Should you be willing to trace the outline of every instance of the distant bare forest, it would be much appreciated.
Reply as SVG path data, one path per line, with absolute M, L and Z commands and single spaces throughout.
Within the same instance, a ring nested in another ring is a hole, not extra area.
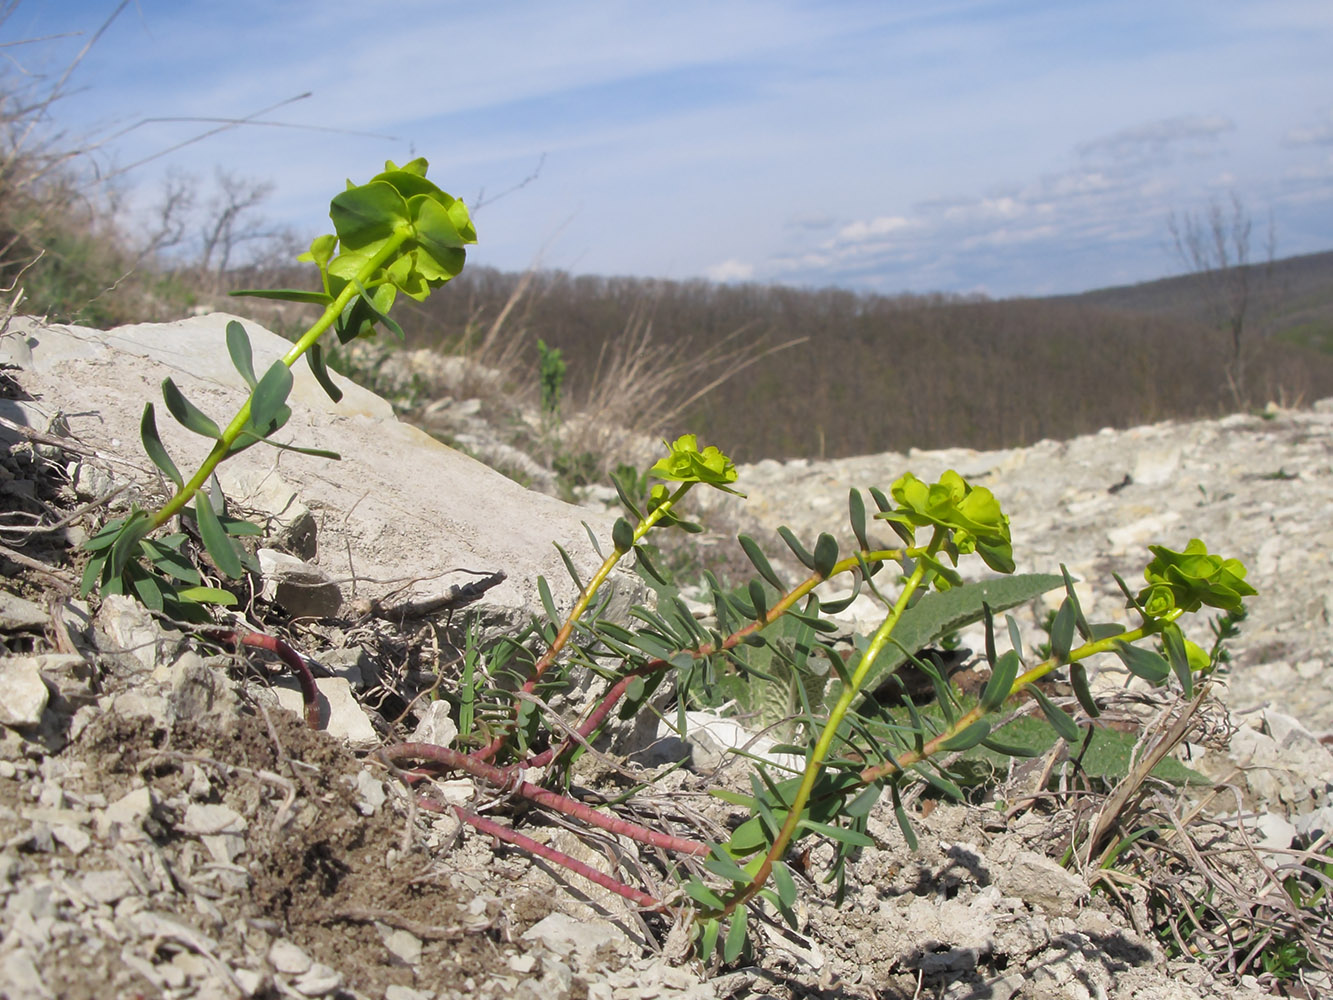
M 524 335 L 535 372 L 537 337 L 562 351 L 568 364 L 567 389 L 576 405 L 595 380 L 603 344 L 649 322 L 654 342 L 702 348 L 734 333 L 756 350 L 802 337 L 803 342 L 766 358 L 705 396 L 667 432 L 693 431 L 747 462 L 766 457 L 834 457 L 883 451 L 956 446 L 1000 448 L 1166 419 L 1219 415 L 1226 402 L 1223 350 L 1217 331 L 1177 311 L 1113 308 L 1073 298 L 990 301 L 938 295 L 875 296 L 844 291 L 579 276 L 551 272 L 536 274 L 504 321 L 514 336 Z M 397 312 L 411 347 L 457 350 L 499 317 L 524 276 L 471 266 L 451 287 L 422 306 L 405 303 Z M 1291 405 L 1333 395 L 1333 356 L 1270 337 L 1260 344 L 1252 368 L 1257 405 L 1271 399 Z

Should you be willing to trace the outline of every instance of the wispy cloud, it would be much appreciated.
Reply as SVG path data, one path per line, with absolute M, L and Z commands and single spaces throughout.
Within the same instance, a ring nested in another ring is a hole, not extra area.
M 597 2 L 469 4 L 400 0 L 391 6 L 351 2 L 182 4 L 177 0 L 139 0 L 80 69 L 81 90 L 59 109 L 76 126 L 110 131 L 145 117 L 242 115 L 307 90 L 314 96 L 282 111 L 282 119 L 346 132 L 239 128 L 195 144 L 133 176 L 151 194 L 159 166 L 210 176 L 215 165 L 275 182 L 272 215 L 304 232 L 324 227 L 327 199 L 346 177 L 363 178 L 384 159 L 426 155 L 448 190 L 465 197 L 514 185 L 542 162 L 539 179 L 482 211 L 477 261 L 522 269 L 541 253 L 547 264 L 582 271 L 900 289 L 1028 293 L 1155 277 L 1173 263 L 1161 249 L 1164 216 L 1232 187 L 1295 234 L 1292 253 L 1333 243 L 1333 199 L 1324 152 L 1332 142 L 1333 26 L 1323 4 L 1297 0 L 1064 4 L 1038 0 L 946 0 L 923 6 L 850 0 L 690 0 L 654 5 Z M 5 31 L 91 30 L 106 16 L 99 0 L 26 0 Z M 105 148 L 106 164 L 125 164 L 199 133 L 199 125 L 162 123 L 133 130 Z

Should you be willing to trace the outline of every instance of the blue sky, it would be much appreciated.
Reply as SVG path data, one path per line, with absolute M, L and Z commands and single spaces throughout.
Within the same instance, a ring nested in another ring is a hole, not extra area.
M 684 1 L 662 3 L 406 0 L 136 0 L 120 14 L 80 66 L 55 117 L 71 134 L 105 141 L 96 154 L 110 173 L 200 134 L 204 124 L 142 120 L 179 117 L 243 117 L 307 91 L 313 94 L 264 117 L 301 128 L 232 128 L 118 175 L 130 205 L 150 203 L 168 170 L 210 177 L 216 166 L 275 184 L 266 215 L 310 237 L 327 229 L 327 202 L 348 177 L 363 181 L 389 159 L 428 156 L 434 180 L 469 203 L 508 190 L 541 167 L 536 180 L 478 210 L 475 261 L 514 271 L 536 264 L 583 273 L 776 282 L 880 291 L 1045 294 L 1144 280 L 1181 270 L 1168 248 L 1167 216 L 1238 194 L 1256 218 L 1256 245 L 1272 211 L 1280 256 L 1333 248 L 1333 5 L 1326 0 L 1098 2 Z M 57 70 L 116 7 L 110 0 L 24 0 L 0 31 L 0 41 L 78 30 L 83 37 L 1 50 L 30 70 Z

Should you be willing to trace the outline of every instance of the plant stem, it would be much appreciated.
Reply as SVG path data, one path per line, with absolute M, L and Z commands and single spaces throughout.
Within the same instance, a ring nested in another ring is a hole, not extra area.
M 1161 631 L 1164 626 L 1182 615 L 1181 609 L 1174 609 L 1163 618 L 1147 620 L 1138 628 L 1102 639 L 1091 641 L 1071 651 L 1067 662 L 1052 656 L 1017 677 L 1007 697 L 1007 701 L 1066 662 L 1073 663 L 1101 653 L 1113 651 L 1117 642 L 1131 643 Z M 978 705 L 957 718 L 947 729 L 923 744 L 921 750 L 908 750 L 899 757 L 896 763 L 891 761 L 866 768 L 860 772 L 861 782 L 868 784 L 881 780 L 929 757 L 938 751 L 941 745 L 988 714 Z
M 359 293 L 358 284 L 364 287 L 376 270 L 396 254 L 413 234 L 409 226 L 396 231 L 361 269 L 355 280 L 349 282 L 319 318 L 280 360 L 289 368 L 305 353 L 336 320 Z M 153 517 L 152 529 L 159 528 L 179 512 L 195 495 L 229 453 L 235 442 L 247 425 L 250 416 L 252 394 L 244 403 L 215 443 L 196 473 Z
M 886 646 L 912 596 L 927 579 L 927 564 L 919 560 L 887 617 L 876 632 L 848 683 L 835 703 L 807 761 L 801 783 L 777 837 L 750 882 L 727 900 L 723 915 L 730 913 L 758 893 L 768 879 L 774 862 L 782 857 L 794 835 L 817 780 L 823 771 L 823 763 L 829 752 L 843 718 L 858 694 L 875 661 Z M 926 551 L 932 558 L 945 539 L 945 530 L 937 527 Z
M 863 563 L 897 560 L 920 553 L 920 549 L 896 550 L 866 550 L 835 564 L 826 577 L 814 573 L 771 606 L 762 621 L 755 621 L 734 632 L 719 645 L 705 644 L 693 649 L 682 650 L 698 660 L 736 647 L 749 635 L 770 625 L 784 614 L 800 599 L 825 580 L 854 569 Z M 587 740 L 602 723 L 636 677 L 646 677 L 671 665 L 668 659 L 655 658 L 622 675 L 575 731 Z M 572 738 L 525 761 L 527 766 L 537 767 L 545 766 L 577 743 Z
M 569 640 L 575 625 L 585 611 L 598 590 L 623 556 L 653 528 L 695 484 L 686 481 L 673 494 L 645 517 L 634 530 L 630 548 L 625 550 L 613 550 L 582 590 L 551 645 L 535 664 L 531 675 L 522 686 L 521 691 L 528 694 L 533 693 L 541 677 L 551 666 Z M 489 744 L 473 753 L 473 757 L 479 760 L 488 760 L 500 751 L 508 734 L 498 737 Z

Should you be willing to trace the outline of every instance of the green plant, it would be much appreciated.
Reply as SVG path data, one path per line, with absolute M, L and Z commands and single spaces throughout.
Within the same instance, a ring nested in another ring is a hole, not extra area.
M 541 407 L 543 413 L 549 420 L 558 421 L 561 407 L 563 384 L 567 366 L 559 348 L 549 348 L 543 340 L 539 339 L 537 345 L 539 360 L 539 376 Z
M 516 797 L 681 856 L 680 891 L 660 898 L 582 864 L 465 807 L 454 807 L 463 822 L 598 882 L 644 907 L 692 909 L 698 948 L 734 960 L 745 946 L 748 909 L 760 895 L 790 919 L 798 888 L 786 856 L 796 840 L 817 835 L 837 845 L 834 875 L 841 882 L 845 860 L 872 843 L 865 818 L 886 789 L 904 837 L 916 841 L 902 798 L 906 787 L 923 781 L 945 796 L 961 797 L 967 773 L 952 766 L 956 755 L 980 748 L 1005 758 L 1032 755 L 1059 738 L 1077 746 L 1100 739 L 1108 775 L 1121 767 L 1112 758 L 1129 750 L 1092 727 L 1100 709 L 1089 688 L 1085 661 L 1109 653 L 1157 687 L 1175 679 L 1184 695 L 1195 698 L 1195 680 L 1212 662 L 1180 633 L 1179 619 L 1206 604 L 1235 612 L 1249 589 L 1241 564 L 1214 556 L 1194 540 L 1181 553 L 1156 545 L 1138 594 L 1116 578 L 1141 622 L 1136 628 L 1087 622 L 1068 573 L 965 583 L 954 566 L 973 555 L 999 574 L 1013 573 L 1008 520 L 993 496 L 950 472 L 931 485 L 905 474 L 885 493 L 871 489 L 878 517 L 899 534 L 899 548 L 871 547 L 864 498 L 856 489 L 849 494 L 849 519 L 858 548 L 845 556 L 827 533 L 809 550 L 785 528 L 780 537 L 810 574 L 795 585 L 785 584 L 757 543 L 739 539 L 759 578 L 740 591 L 724 591 L 710 578 L 716 625 L 698 622 L 657 562 L 647 537 L 667 528 L 699 530 L 679 513 L 684 496 L 697 484 L 735 492 L 736 471 L 727 456 L 686 434 L 649 471 L 656 481 L 645 497 L 630 495 L 623 477 L 616 481 L 625 512 L 612 531 L 612 550 L 586 584 L 566 556 L 566 565 L 581 591 L 571 610 L 560 616 L 545 580 L 538 580 L 548 620 L 535 624 L 530 638 L 504 640 L 488 657 L 489 690 L 478 693 L 475 714 L 495 736 L 476 752 L 411 743 L 386 749 L 385 758 L 423 770 L 459 770 L 512 790 Z M 779 725 L 794 743 L 775 747 L 805 762 L 787 777 L 776 764 L 756 763 L 748 794 L 717 788 L 713 793 L 750 813 L 721 845 L 671 835 L 522 780 L 530 768 L 542 768 L 551 786 L 616 712 L 623 720 L 650 709 L 664 679 L 674 676 L 675 726 L 684 732 L 691 693 L 722 690 L 738 674 L 756 683 L 748 708 Z M 935 665 L 911 651 L 974 620 L 985 620 L 991 677 L 977 698 L 964 698 Z M 1007 623 L 1011 649 L 998 652 L 993 613 L 1063 584 L 1065 596 L 1051 625 L 1051 654 L 1028 666 L 1012 619 Z M 865 588 L 887 608 L 883 625 L 845 661 L 825 637 L 837 628 L 825 617 L 842 609 Z M 633 628 L 606 619 L 602 587 L 615 565 L 632 552 L 639 575 L 657 593 L 656 607 L 635 607 Z M 895 717 L 864 696 L 910 660 L 933 681 L 937 708 L 922 712 L 908 699 Z M 605 692 L 581 718 L 569 722 L 549 716 L 549 698 L 572 684 L 575 668 L 604 677 Z M 1047 737 L 1035 740 L 998 724 L 1022 695 L 1036 702 Z M 1084 718 L 1080 723 L 1036 685 L 1042 678 L 1066 668 Z M 826 580 L 845 574 L 855 584 L 851 597 L 823 604 L 816 591 Z M 1165 644 L 1162 654 L 1138 644 L 1159 635 Z M 426 795 L 422 806 L 445 809 Z
M 228 591 L 203 584 L 202 577 L 183 552 L 185 532 L 150 537 L 179 514 L 193 523 L 214 566 L 225 577 L 237 578 L 253 563 L 233 539 L 257 533 L 258 529 L 228 515 L 214 472 L 220 463 L 258 442 L 335 459 L 333 452 L 282 444 L 271 439 L 292 415 L 286 401 L 292 385 L 291 366 L 304 356 L 322 387 L 336 401 L 342 395 L 329 376 L 319 338 L 332 328 L 341 344 L 372 335 L 380 324 L 402 336 L 388 312 L 399 292 L 419 301 L 460 272 L 465 260 L 464 246 L 477 239 L 465 206 L 426 179 L 427 161 L 418 159 L 399 167 L 391 162 L 365 185 L 352 185 L 331 200 L 330 215 L 336 233 L 318 236 L 298 259 L 316 264 L 322 285 L 319 291 L 280 289 L 235 293 L 321 305 L 324 313 L 261 377 L 255 374 L 249 339 L 240 323 L 229 323 L 226 342 L 233 364 L 252 391 L 225 428 L 187 401 L 169 377 L 162 384 L 165 406 L 178 423 L 213 442 L 209 455 L 186 481 L 159 437 L 153 403 L 146 404 L 141 422 L 141 438 L 148 456 L 175 488 L 169 499 L 153 512 L 134 507 L 128 515 L 108 523 L 84 545 L 91 555 L 83 577 L 83 592 L 133 593 L 148 607 L 193 621 L 203 618 L 199 603 L 235 603 Z

